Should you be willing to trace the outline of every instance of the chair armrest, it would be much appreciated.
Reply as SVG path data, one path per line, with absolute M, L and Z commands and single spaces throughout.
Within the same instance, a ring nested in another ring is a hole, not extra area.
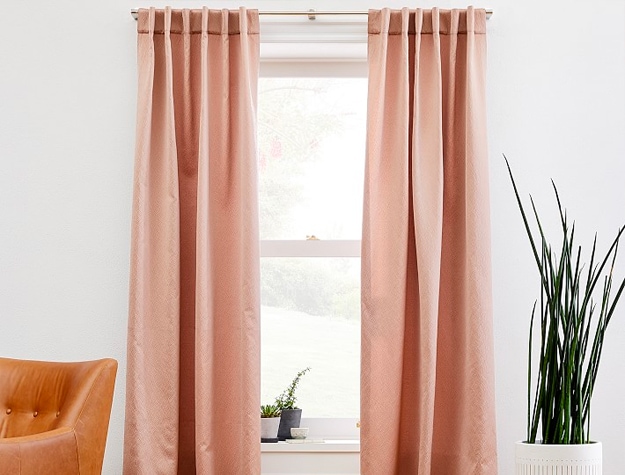
M 61 474 L 68 475 L 79 474 L 78 454 L 75 434 L 73 429 L 65 427 L 33 435 L 11 438 L 0 438 L 0 475 L 56 475 Z

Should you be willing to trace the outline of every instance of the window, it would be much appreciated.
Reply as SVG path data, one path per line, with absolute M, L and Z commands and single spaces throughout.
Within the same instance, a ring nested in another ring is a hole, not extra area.
M 298 388 L 298 406 L 304 409 L 303 417 L 359 417 L 360 351 L 360 249 L 365 141 L 367 81 L 364 77 L 327 77 L 261 77 L 259 84 L 258 124 L 260 171 L 261 297 L 261 402 L 268 403 L 281 393 L 302 368 L 311 367 Z

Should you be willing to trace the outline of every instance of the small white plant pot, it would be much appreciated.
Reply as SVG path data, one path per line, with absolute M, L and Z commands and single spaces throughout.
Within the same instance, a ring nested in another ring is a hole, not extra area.
M 280 422 L 280 417 L 272 417 L 268 418 L 261 418 L 261 440 L 277 439 L 277 435 L 278 429 Z
M 588 444 L 568 445 L 533 444 L 517 441 L 515 451 L 515 475 L 534 475 L 538 474 L 561 475 L 602 475 L 602 443 L 594 442 Z

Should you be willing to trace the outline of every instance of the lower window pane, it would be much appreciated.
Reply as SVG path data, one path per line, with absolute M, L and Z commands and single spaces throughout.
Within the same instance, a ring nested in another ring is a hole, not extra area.
M 303 417 L 359 417 L 360 349 L 360 258 L 261 258 L 261 328 L 262 332 L 261 351 L 261 404 L 271 403 L 290 383 L 299 371 L 307 367 L 312 369 L 302 379 L 296 393 L 298 399 L 297 406 L 303 409 Z

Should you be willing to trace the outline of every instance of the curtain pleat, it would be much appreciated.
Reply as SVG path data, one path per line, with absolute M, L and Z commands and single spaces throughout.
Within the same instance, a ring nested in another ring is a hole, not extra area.
M 485 109 L 486 16 L 484 10 L 408 10 L 373 10 L 369 12 L 369 86 L 367 147 L 362 254 L 361 471 L 370 475 L 399 474 L 444 475 L 497 474 L 494 404 L 488 176 Z
M 260 473 L 259 435 L 259 261 L 256 142 L 256 105 L 259 62 L 258 13 L 253 10 L 158 10 L 140 9 L 138 21 L 138 77 L 139 81 L 136 158 L 133 212 L 124 469 L 125 474 Z

